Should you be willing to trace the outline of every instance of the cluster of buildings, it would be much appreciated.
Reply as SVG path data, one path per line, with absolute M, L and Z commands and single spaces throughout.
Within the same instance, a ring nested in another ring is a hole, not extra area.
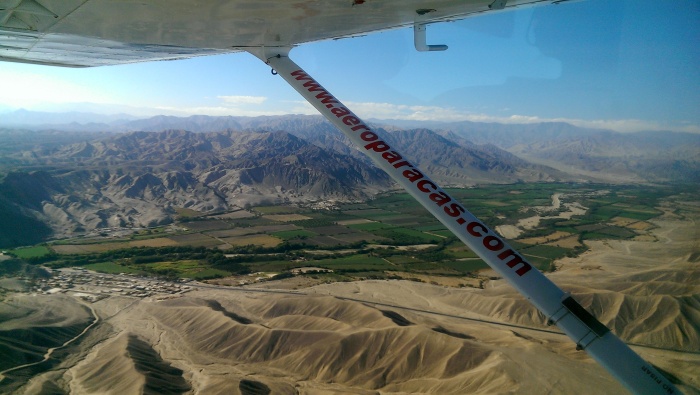
M 123 274 L 117 275 L 97 273 L 82 269 L 60 269 L 54 271 L 51 278 L 38 280 L 32 291 L 45 294 L 70 293 L 87 301 L 94 302 L 110 296 L 124 296 L 140 298 L 155 296 L 174 295 L 183 294 L 192 290 L 191 286 L 180 283 L 176 283 L 149 278 L 136 277 Z
M 338 207 L 338 203 L 334 200 L 322 200 L 318 201 L 302 202 L 298 204 L 299 207 L 310 208 L 316 210 L 336 210 Z

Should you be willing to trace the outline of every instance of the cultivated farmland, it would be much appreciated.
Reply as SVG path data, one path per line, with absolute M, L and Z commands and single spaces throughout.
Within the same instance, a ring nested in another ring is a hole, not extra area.
M 110 251 L 131 250 L 135 247 L 183 247 L 221 250 L 227 256 L 220 261 L 205 262 L 191 258 L 188 269 L 174 261 L 149 261 L 148 265 L 134 266 L 130 258 L 106 260 L 101 269 L 117 272 L 120 264 L 133 270 L 201 278 L 228 276 L 227 266 L 240 271 L 239 263 L 250 271 L 289 275 L 320 275 L 311 270 L 285 274 L 293 268 L 316 267 L 331 270 L 334 275 L 322 274 L 334 281 L 368 278 L 405 277 L 404 273 L 426 276 L 462 277 L 465 281 L 451 281 L 447 283 L 472 284 L 487 265 L 405 193 L 383 194 L 365 203 L 344 204 L 333 210 L 318 210 L 289 206 L 263 206 L 236 211 L 234 215 L 221 214 L 214 218 L 203 216 L 187 216 L 185 222 L 120 238 L 109 237 L 90 239 L 88 243 L 73 240 L 16 251 L 15 255 L 40 260 L 61 260 L 60 256 L 102 254 L 108 259 Z M 628 239 L 644 237 L 653 226 L 647 221 L 662 212 L 658 207 L 665 195 L 657 188 L 563 184 L 514 184 L 448 190 L 486 224 L 516 231 L 508 242 L 535 266 L 546 271 L 556 270 L 556 261 L 567 256 L 575 256 L 586 250 L 586 240 Z M 93 265 L 99 263 L 91 258 L 81 259 Z

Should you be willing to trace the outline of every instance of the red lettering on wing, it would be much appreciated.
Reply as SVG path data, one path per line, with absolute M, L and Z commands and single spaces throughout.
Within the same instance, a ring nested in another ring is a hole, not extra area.
M 308 81 L 302 84 L 310 92 L 320 92 L 314 97 L 320 102 L 325 105 L 331 112 L 353 131 L 365 130 L 359 135 L 361 139 L 369 143 L 363 146 L 368 151 L 373 151 L 380 154 L 383 159 L 397 169 L 407 166 L 401 173 L 407 180 L 415 185 L 417 189 L 423 193 L 449 216 L 455 218 L 457 223 L 461 225 L 467 222 L 460 214 L 467 213 L 466 209 L 457 203 L 449 203 L 453 200 L 432 182 L 425 179 L 423 174 L 397 152 L 392 150 L 390 146 L 345 107 L 336 107 L 332 104 L 339 104 L 336 98 L 328 92 L 317 82 L 302 70 L 296 70 L 290 74 L 298 81 Z M 503 250 L 506 246 L 504 242 L 496 236 L 491 234 L 488 228 L 475 220 L 466 225 L 467 233 L 473 237 L 482 239 L 481 242 L 485 248 L 495 253 L 501 251 L 497 256 L 500 260 L 505 262 L 508 267 L 515 270 L 516 275 L 522 276 L 533 268 L 519 255 L 511 249 Z
M 296 78 L 296 80 L 313 80 L 310 76 L 301 70 L 297 70 L 293 72 L 290 74 Z

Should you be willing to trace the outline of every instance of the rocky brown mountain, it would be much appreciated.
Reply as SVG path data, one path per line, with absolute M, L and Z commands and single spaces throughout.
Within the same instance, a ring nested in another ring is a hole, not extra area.
M 0 129 L 0 219 L 11 225 L 0 228 L 0 245 L 38 242 L 53 232 L 57 237 L 107 227 L 154 226 L 172 221 L 179 207 L 208 213 L 229 210 L 248 204 L 309 201 L 322 199 L 347 200 L 363 199 L 394 187 L 394 183 L 330 124 L 318 116 L 286 115 L 263 117 L 222 117 L 196 116 L 184 118 L 163 116 L 96 125 L 93 132 L 43 129 L 35 125 L 32 130 Z M 519 125 L 472 123 L 403 123 L 399 126 L 379 121 L 372 125 L 381 136 L 442 186 L 463 186 L 481 183 L 531 181 L 695 182 L 700 172 L 700 136 L 691 134 L 655 132 L 624 134 L 601 130 L 585 129 L 562 123 Z
M 157 133 L 139 132 L 117 135 L 109 139 L 71 144 L 50 150 L 17 154 L 23 166 L 7 172 L 0 184 L 0 199 L 4 200 L 3 216 L 16 219 L 29 216 L 49 225 L 57 236 L 105 227 L 141 227 L 154 226 L 172 221 L 179 207 L 205 212 L 225 211 L 251 203 L 308 201 L 322 199 L 353 200 L 365 198 L 392 185 L 387 175 L 359 160 L 326 150 L 284 132 L 255 133 L 249 132 L 195 133 L 181 131 L 165 131 Z M 7 233 L 0 241 L 12 244 Z

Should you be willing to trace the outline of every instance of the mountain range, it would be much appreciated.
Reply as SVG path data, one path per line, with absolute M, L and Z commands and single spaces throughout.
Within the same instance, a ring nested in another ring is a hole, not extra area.
M 429 130 L 446 139 L 440 142 L 426 142 L 422 147 L 431 147 L 435 143 L 442 145 L 445 141 L 471 149 L 479 145 L 484 150 L 503 155 L 507 152 L 529 162 L 549 167 L 549 172 L 559 171 L 558 175 L 563 180 L 568 178 L 561 174 L 567 174 L 574 179 L 607 182 L 700 182 L 700 134 L 660 131 L 651 131 L 632 133 L 622 133 L 599 129 L 583 128 L 561 122 L 522 124 L 483 123 L 466 121 L 451 123 L 397 120 L 374 120 L 370 123 L 373 128 L 386 132 L 397 132 L 413 130 Z M 195 132 L 209 132 L 227 129 L 256 131 L 275 130 L 286 131 L 320 146 L 365 159 L 363 155 L 351 147 L 351 143 L 320 116 L 289 115 L 269 117 L 225 117 L 195 116 L 183 118 L 168 116 L 161 116 L 120 123 L 111 130 L 119 131 L 183 129 Z M 470 173 L 469 179 L 475 182 L 488 182 L 492 177 L 481 179 Z M 419 165 L 426 164 L 424 158 L 414 157 Z M 426 152 L 432 160 L 440 156 L 432 152 Z
M 104 227 L 149 227 L 173 221 L 177 208 L 186 208 L 203 212 L 222 212 L 249 204 L 290 202 L 323 199 L 353 200 L 362 199 L 391 186 L 387 175 L 359 160 L 323 149 L 285 132 L 241 132 L 195 133 L 183 131 L 165 131 L 156 133 L 138 132 L 117 135 L 103 140 L 80 142 L 34 151 L 28 155 L 20 154 L 13 170 L 6 173 L 0 187 L 0 196 L 14 211 L 39 220 L 50 226 L 55 235 L 67 235 Z M 7 236 L 17 233 L 16 229 Z
M 30 130 L 15 127 L 0 129 L 0 219 L 7 225 L 0 230 L 0 246 L 37 242 L 49 236 L 69 236 L 104 227 L 146 227 L 171 222 L 181 207 L 208 213 L 226 211 L 250 204 L 331 200 L 345 201 L 366 199 L 378 192 L 393 189 L 396 185 L 328 123 L 319 116 L 288 115 L 272 117 L 220 117 L 196 116 L 185 118 L 161 116 L 144 119 L 120 119 L 105 123 L 32 126 Z M 700 135 L 664 132 L 622 134 L 609 131 L 582 129 L 566 124 L 510 125 L 463 122 L 450 124 L 396 126 L 389 121 L 375 121 L 371 124 L 384 139 L 442 185 L 465 186 L 481 183 L 501 183 L 539 181 L 700 182 Z

